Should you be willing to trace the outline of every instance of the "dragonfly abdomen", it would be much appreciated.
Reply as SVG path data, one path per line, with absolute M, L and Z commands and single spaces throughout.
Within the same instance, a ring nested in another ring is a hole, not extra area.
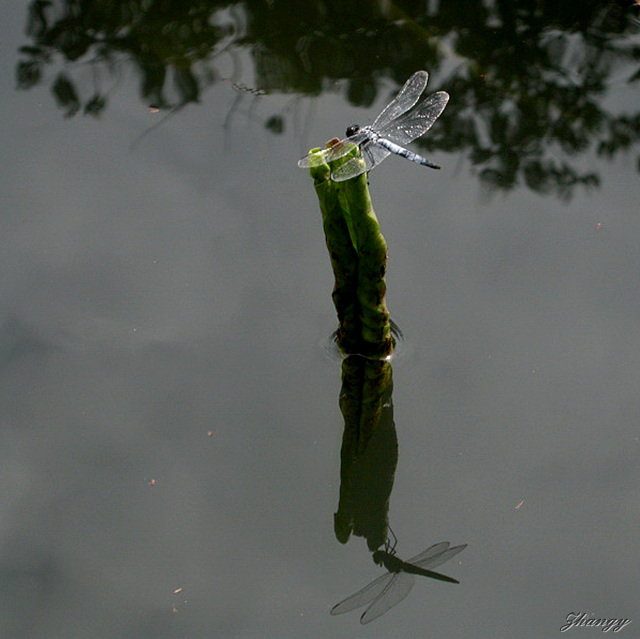
M 379 137 L 376 142 L 379 145 L 385 148 L 389 151 L 395 154 L 411 161 L 415 163 L 435 169 L 441 169 L 439 165 L 433 163 L 419 155 L 384 138 Z

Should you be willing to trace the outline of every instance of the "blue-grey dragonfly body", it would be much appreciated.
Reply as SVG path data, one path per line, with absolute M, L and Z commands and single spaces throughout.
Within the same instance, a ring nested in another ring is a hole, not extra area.
M 409 143 L 426 133 L 443 111 L 449 99 L 449 95 L 442 90 L 429 96 L 416 105 L 428 82 L 428 72 L 423 70 L 415 73 L 409 78 L 399 93 L 383 110 L 372 124 L 361 128 L 357 125 L 350 126 L 347 130 L 347 138 L 322 152 L 328 162 L 346 156 L 357 145 L 361 150 L 362 158 L 355 157 L 346 161 L 332 172 L 331 177 L 334 181 L 344 181 L 377 167 L 391 152 L 419 164 L 436 169 L 441 167 L 400 145 Z M 301 168 L 307 168 L 318 162 L 311 153 L 297 162 Z
M 370 604 L 360 618 L 362 625 L 371 622 L 384 614 L 408 595 L 414 584 L 415 574 L 453 583 L 460 583 L 456 580 L 430 569 L 441 565 L 465 549 L 467 544 L 451 547 L 448 542 L 441 542 L 430 547 L 426 550 L 406 562 L 398 558 L 393 552 L 383 551 L 376 551 L 373 558 L 377 563 L 386 567 L 388 572 L 334 606 L 330 611 L 332 615 L 339 615 Z

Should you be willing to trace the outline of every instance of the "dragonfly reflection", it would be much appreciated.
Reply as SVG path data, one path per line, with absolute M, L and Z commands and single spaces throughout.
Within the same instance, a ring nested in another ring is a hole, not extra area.
M 427 85 L 429 72 L 422 70 L 412 75 L 395 98 L 381 112 L 371 126 L 352 125 L 346 130 L 347 138 L 322 152 L 328 162 L 346 156 L 357 144 L 360 148 L 364 165 L 358 156 L 346 161 L 332 172 L 331 177 L 333 181 L 344 181 L 377 167 L 391 152 L 416 163 L 439 170 L 439 166 L 400 145 L 409 143 L 426 133 L 443 111 L 449 99 L 449 95 L 442 90 L 427 97 L 413 109 Z M 299 167 L 307 168 L 317 163 L 317 154 L 311 153 L 297 162 Z
M 465 549 L 467 544 L 451 547 L 449 542 L 441 542 L 430 547 L 418 555 L 405 562 L 397 557 L 394 550 L 379 550 L 373 553 L 374 561 L 380 565 L 384 565 L 388 572 L 334 606 L 329 613 L 333 615 L 339 615 L 369 604 L 359 621 L 363 624 L 371 622 L 384 614 L 408 595 L 415 582 L 415 575 L 420 575 L 431 578 L 452 583 L 459 583 L 457 580 L 437 572 L 430 570 L 444 563 Z

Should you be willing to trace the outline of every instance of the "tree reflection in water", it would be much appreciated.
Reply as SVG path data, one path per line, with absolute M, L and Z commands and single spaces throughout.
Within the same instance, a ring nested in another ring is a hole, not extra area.
M 577 11 L 575 2 L 535 4 L 522 0 L 510 3 L 440 2 L 433 10 L 379 1 L 364 12 L 355 0 L 328 0 L 312 3 L 301 0 L 225 2 L 214 0 L 192 2 L 136 0 L 129 1 L 33 0 L 30 5 L 26 32 L 30 41 L 21 48 L 16 70 L 18 87 L 24 90 L 48 81 L 57 104 L 68 117 L 78 114 L 101 115 L 127 64 L 139 71 L 142 101 L 163 111 L 198 102 L 205 90 L 223 77 L 218 68 L 221 58 L 235 66 L 243 50 L 252 58 L 254 79 L 252 91 L 317 96 L 334 80 L 346 79 L 346 97 L 353 105 L 370 106 L 378 97 L 380 77 L 389 76 L 399 84 L 419 68 L 429 68 L 438 85 L 454 97 L 436 132 L 419 145 L 426 151 L 437 149 L 465 155 L 481 181 L 492 190 L 508 190 L 523 185 L 539 193 L 571 198 L 576 186 L 595 187 L 601 182 L 597 169 L 583 170 L 580 160 L 587 152 L 605 160 L 637 147 L 640 134 L 640 115 L 633 104 L 628 114 L 616 112 L 604 102 L 615 83 L 638 84 L 640 47 L 633 35 L 639 33 L 638 6 L 628 2 L 582 2 Z M 276 135 L 286 130 L 283 116 L 267 116 L 263 125 Z M 63 70 L 46 73 L 62 64 Z

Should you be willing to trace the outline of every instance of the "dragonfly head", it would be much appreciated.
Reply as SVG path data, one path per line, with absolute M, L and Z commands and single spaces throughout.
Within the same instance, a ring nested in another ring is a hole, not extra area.
M 347 137 L 351 137 L 355 135 L 360 130 L 360 126 L 357 124 L 352 124 L 346 129 L 346 133 Z

